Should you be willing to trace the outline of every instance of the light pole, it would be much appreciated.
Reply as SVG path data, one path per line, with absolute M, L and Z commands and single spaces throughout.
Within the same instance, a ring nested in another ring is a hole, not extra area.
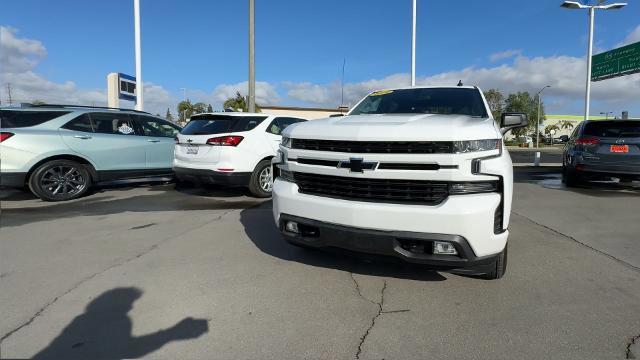
M 539 141 L 540 123 L 541 103 L 541 94 L 546 88 L 550 88 L 551 86 L 552 85 L 547 85 L 538 91 L 536 95 L 538 100 L 537 123 L 536 130 L 536 148 L 540 147 L 539 146 Z
M 254 6 L 254 0 L 249 0 L 249 70 L 248 93 L 248 112 L 255 113 L 255 53 L 254 55 L 255 47 L 255 37 Z
M 600 112 L 600 115 L 605 115 L 605 120 L 609 120 L 608 119 L 609 114 L 613 114 L 613 112 L 611 111 L 607 112 Z
M 412 37 L 411 60 L 411 86 L 416 86 L 416 30 L 417 4 L 417 0 L 413 0 L 412 23 Z
M 140 26 L 140 7 L 139 0 L 134 0 L 134 21 L 135 43 L 135 61 L 136 83 L 136 102 L 135 109 L 141 111 L 143 110 L 143 84 L 141 66 L 141 49 Z
M 576 1 L 564 1 L 561 7 L 569 9 L 589 9 L 589 38 L 588 42 L 587 65 L 585 100 L 585 111 L 584 120 L 588 120 L 590 108 L 591 75 L 592 63 L 593 41 L 595 10 L 598 9 L 606 10 L 619 9 L 627 5 L 627 3 L 616 3 L 605 5 L 602 4 L 607 0 L 598 0 L 598 5 L 584 5 Z

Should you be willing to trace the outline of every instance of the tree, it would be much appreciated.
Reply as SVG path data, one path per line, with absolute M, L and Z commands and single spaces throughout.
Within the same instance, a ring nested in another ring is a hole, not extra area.
M 204 113 L 207 111 L 207 106 L 205 103 L 199 102 L 193 105 L 193 114 L 197 114 Z
M 550 134 L 552 130 L 553 130 L 557 131 L 561 129 L 555 124 L 553 124 L 545 127 L 544 132 L 546 134 Z
M 189 100 L 185 100 L 180 102 L 177 107 L 178 114 L 180 123 L 181 122 L 185 122 L 188 118 L 189 119 L 193 113 L 193 105 Z
M 574 124 L 570 121 L 564 120 L 566 121 L 562 121 L 560 125 L 561 129 L 565 129 L 570 130 L 574 128 Z
M 207 112 L 210 113 L 214 112 L 213 111 L 213 108 L 211 104 L 208 104 L 207 108 Z
M 512 132 L 515 136 L 520 136 L 533 133 L 535 137 L 538 115 L 538 105 L 536 99 L 527 92 L 517 92 L 519 93 L 509 95 L 505 101 L 505 106 L 504 111 L 509 112 L 521 112 L 527 115 L 529 122 L 528 127 L 513 129 Z M 541 103 L 540 110 L 540 120 L 544 120 L 544 105 Z
M 248 112 L 248 106 L 246 100 L 240 92 L 236 92 L 236 96 L 228 99 L 223 103 L 223 107 L 225 110 L 230 109 L 234 111 L 239 111 Z M 256 104 L 256 112 L 262 112 L 258 104 Z
M 484 93 L 485 98 L 492 113 L 494 119 L 499 122 L 504 108 L 504 97 L 498 89 L 490 89 Z
M 31 104 L 36 105 L 45 105 L 46 103 L 45 101 L 38 99 L 34 99 L 31 103 Z
M 168 107 L 166 113 L 165 118 L 166 120 L 172 122 L 174 121 L 172 114 L 171 115 L 170 110 Z

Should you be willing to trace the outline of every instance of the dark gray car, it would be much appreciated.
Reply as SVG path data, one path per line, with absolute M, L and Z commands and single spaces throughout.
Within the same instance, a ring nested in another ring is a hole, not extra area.
M 584 121 L 575 128 L 569 140 L 565 146 L 563 154 L 563 181 L 568 186 L 575 186 L 586 180 L 614 177 L 618 178 L 622 181 L 629 181 L 635 179 L 640 179 L 640 119 L 634 120 L 606 120 Z

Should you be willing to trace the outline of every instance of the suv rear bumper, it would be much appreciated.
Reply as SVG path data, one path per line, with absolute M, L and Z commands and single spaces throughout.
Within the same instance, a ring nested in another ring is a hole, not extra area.
M 212 170 L 200 169 L 195 169 L 179 167 L 173 167 L 176 179 L 208 184 L 217 184 L 227 186 L 246 186 L 250 183 L 251 176 L 251 172 L 221 172 Z
M 282 216 L 294 216 L 326 224 L 330 224 L 358 230 L 370 230 L 391 233 L 400 231 L 412 234 L 410 238 L 418 237 L 424 239 L 421 234 L 443 234 L 452 238 L 463 238 L 468 245 L 467 258 L 482 257 L 499 254 L 506 246 L 509 231 L 494 234 L 494 223 L 496 210 L 500 204 L 501 196 L 497 193 L 475 194 L 449 196 L 443 203 L 434 206 L 364 202 L 331 198 L 299 193 L 297 184 L 284 181 L 279 177 L 274 182 L 272 195 L 273 201 L 273 213 L 276 224 L 280 224 Z M 334 245 L 339 247 L 341 241 Z
M 478 273 L 483 273 L 490 270 L 499 255 L 492 255 L 481 257 L 477 257 L 464 237 L 457 235 L 426 233 L 419 233 L 400 231 L 382 231 L 343 226 L 328 223 L 285 214 L 280 214 L 279 228 L 286 241 L 304 246 L 318 248 L 332 247 L 358 252 L 395 257 L 407 262 L 424 265 L 434 269 L 447 270 L 464 270 L 461 272 Z M 453 244 L 459 255 L 434 255 L 429 253 L 432 246 L 432 241 L 445 241 Z M 297 222 L 300 233 L 296 234 L 285 230 L 285 224 L 289 221 Z M 411 244 L 417 244 L 421 251 L 412 250 Z
M 27 173 L 19 172 L 0 172 L 0 186 L 19 188 L 24 187 L 26 179 Z

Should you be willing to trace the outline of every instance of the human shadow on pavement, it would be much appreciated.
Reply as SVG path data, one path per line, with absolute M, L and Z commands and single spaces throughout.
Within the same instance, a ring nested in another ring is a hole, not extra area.
M 396 258 L 357 253 L 336 249 L 328 249 L 318 250 L 298 248 L 288 243 L 283 239 L 274 223 L 272 212 L 272 202 L 269 201 L 244 210 L 240 214 L 240 220 L 244 228 L 245 233 L 258 249 L 267 254 L 286 261 L 293 261 L 311 266 L 329 268 L 358 274 L 385 277 L 408 279 L 426 281 L 444 281 L 445 277 L 434 271 L 430 271 L 421 266 L 401 262 Z
M 170 342 L 197 338 L 208 332 L 208 321 L 203 319 L 186 318 L 170 328 L 137 337 L 132 335 L 132 321 L 127 314 L 132 308 L 135 301 L 142 296 L 142 291 L 136 288 L 128 287 L 126 288 L 116 288 L 105 292 L 91 302 L 87 307 L 84 313 L 78 316 L 45 348 L 35 355 L 32 359 L 125 359 L 138 358 L 154 352 Z

